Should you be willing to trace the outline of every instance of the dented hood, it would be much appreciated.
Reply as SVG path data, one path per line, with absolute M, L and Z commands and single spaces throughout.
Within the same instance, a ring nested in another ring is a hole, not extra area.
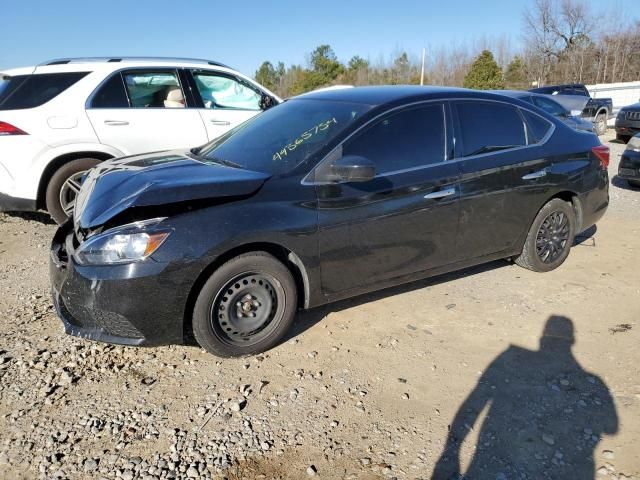
M 129 208 L 171 204 L 185 201 L 249 195 L 257 191 L 268 178 L 268 174 L 231 167 L 215 163 L 203 163 L 188 152 L 180 151 L 169 151 L 128 157 L 104 162 L 92 170 L 87 176 L 77 197 L 74 215 L 75 227 L 92 228 L 99 226 Z

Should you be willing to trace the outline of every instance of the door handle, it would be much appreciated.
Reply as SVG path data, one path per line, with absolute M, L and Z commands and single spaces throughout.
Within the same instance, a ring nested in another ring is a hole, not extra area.
M 211 119 L 210 122 L 211 123 L 214 125 L 221 126 L 229 126 L 230 124 L 230 122 L 228 121 Z
M 128 121 L 116 120 L 105 120 L 104 123 L 105 125 L 114 126 L 122 126 L 129 125 L 129 123 Z
M 542 170 L 537 171 L 523 176 L 522 179 L 525 180 L 530 180 L 539 178 L 543 177 L 547 175 L 547 171 L 546 169 L 542 169 Z
M 451 187 L 443 190 L 439 190 L 425 195 L 424 198 L 427 199 L 437 199 L 447 197 L 455 194 L 456 192 L 455 188 Z

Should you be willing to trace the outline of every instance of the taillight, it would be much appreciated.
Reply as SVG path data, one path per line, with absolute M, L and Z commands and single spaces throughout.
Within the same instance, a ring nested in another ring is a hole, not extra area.
M 608 169 L 610 154 L 610 150 L 608 146 L 602 145 L 597 146 L 592 148 L 593 154 L 598 158 L 604 170 Z
M 28 135 L 27 133 L 20 129 L 8 123 L 0 121 L 0 136 L 19 135 Z

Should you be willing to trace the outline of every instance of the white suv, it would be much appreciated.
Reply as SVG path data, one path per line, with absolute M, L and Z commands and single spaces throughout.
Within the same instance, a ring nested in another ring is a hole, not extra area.
M 198 146 L 214 139 L 263 110 L 282 101 L 276 95 L 247 77 L 224 65 L 205 60 L 151 58 L 101 58 L 97 59 L 65 59 L 52 61 L 33 67 L 14 69 L 0 72 L 0 211 L 46 209 L 58 223 L 63 222 L 72 211 L 80 180 L 86 171 L 103 160 L 146 152 Z

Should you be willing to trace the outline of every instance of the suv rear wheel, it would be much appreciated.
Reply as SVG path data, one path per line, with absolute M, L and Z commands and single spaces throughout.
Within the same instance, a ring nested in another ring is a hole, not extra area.
M 99 164 L 101 160 L 93 158 L 80 158 L 67 163 L 60 167 L 54 174 L 49 181 L 46 191 L 46 206 L 47 210 L 52 217 L 58 224 L 63 224 L 72 213 L 75 203 L 76 196 L 79 191 L 82 177 L 87 171 Z
M 521 255 L 516 258 L 515 262 L 522 267 L 538 272 L 548 272 L 558 267 L 566 260 L 574 241 L 576 225 L 576 217 L 572 204 L 557 198 L 551 200 L 543 206 L 535 218 L 528 233 Z

